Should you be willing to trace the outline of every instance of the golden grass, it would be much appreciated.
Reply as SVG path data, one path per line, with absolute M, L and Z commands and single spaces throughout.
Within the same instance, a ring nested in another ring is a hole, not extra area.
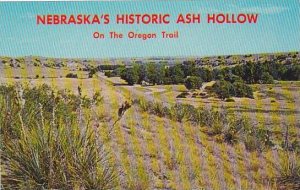
M 145 113 L 135 107 L 127 111 L 125 115 L 117 124 L 111 134 L 109 134 L 109 126 L 103 126 L 99 120 L 99 137 L 114 154 L 114 158 L 120 169 L 126 175 L 119 178 L 119 186 L 127 189 L 140 187 L 144 189 L 162 188 L 185 189 L 208 187 L 215 189 L 264 189 L 268 187 L 263 178 L 271 178 L 277 175 L 276 165 L 277 157 L 281 159 L 281 154 L 276 155 L 271 151 L 267 151 L 261 154 L 246 151 L 244 145 L 238 144 L 233 146 L 216 142 L 210 137 L 203 133 L 199 127 L 184 123 L 179 123 Z M 45 83 L 58 90 L 68 89 L 77 94 L 77 87 L 81 86 L 83 95 L 89 96 L 99 90 L 104 97 L 104 105 L 90 110 L 96 113 L 105 115 L 113 121 L 117 119 L 117 110 L 124 101 L 144 96 L 144 92 L 150 92 L 149 95 L 160 101 L 165 102 L 176 103 L 176 93 L 186 90 L 183 85 L 171 86 L 135 87 L 131 88 L 114 86 L 109 82 L 96 77 L 87 80 L 85 72 L 77 71 L 80 79 L 68 79 L 63 77 L 71 71 L 64 69 L 59 71 L 50 68 L 34 67 L 32 76 L 39 75 L 38 79 L 25 77 L 30 75 L 26 69 L 10 69 L 6 68 L 2 71 L 4 77 L 0 79 L 1 83 L 13 83 L 17 81 L 26 82 L 33 86 Z M 278 100 L 275 96 L 275 102 L 260 98 L 253 100 L 242 98 L 234 102 L 227 103 L 216 100 L 198 100 L 194 102 L 197 106 L 204 106 L 208 103 L 212 107 L 220 107 L 221 102 L 231 113 L 239 113 L 255 120 L 262 125 L 266 123 L 273 123 L 267 126 L 282 133 L 284 131 L 280 127 L 283 117 L 291 127 L 297 122 L 297 114 L 291 114 L 284 116 L 275 111 L 283 107 L 287 110 L 294 112 L 297 108 L 294 102 L 290 102 L 297 96 L 288 89 L 289 83 L 282 82 L 278 90 L 271 89 L 269 93 L 278 93 L 285 96 L 288 100 Z M 293 126 L 290 131 L 296 138 L 297 129 Z M 256 86 L 257 90 L 263 91 L 270 87 Z M 17 76 L 23 78 L 18 80 L 13 77 Z M 269 108 L 270 113 L 263 111 Z M 298 88 L 300 83 L 294 83 Z

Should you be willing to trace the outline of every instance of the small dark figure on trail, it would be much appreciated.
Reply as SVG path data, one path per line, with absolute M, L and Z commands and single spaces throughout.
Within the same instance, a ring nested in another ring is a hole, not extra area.
M 131 104 L 127 101 L 125 101 L 125 104 L 124 102 L 118 110 L 118 119 L 113 123 L 112 127 L 121 119 L 124 114 L 131 106 Z
M 80 97 L 82 94 L 82 90 L 80 86 L 78 86 L 78 91 Z
M 131 106 L 126 100 L 124 104 L 121 104 L 123 105 L 119 108 L 118 113 L 118 117 L 120 118 L 124 115 L 125 111 L 129 109 Z

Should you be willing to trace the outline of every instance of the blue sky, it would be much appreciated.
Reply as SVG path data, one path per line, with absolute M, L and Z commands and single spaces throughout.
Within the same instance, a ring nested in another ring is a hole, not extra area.
M 283 52 L 288 51 L 300 51 L 300 0 L 281 1 L 277 0 L 221 0 L 181 1 L 142 1 L 80 2 L 0 2 L 0 55 L 16 56 L 35 55 L 51 57 L 105 58 L 114 57 L 138 57 L 161 56 L 201 56 L 258 53 Z M 191 25 L 180 25 L 176 24 L 162 25 L 114 25 L 114 15 L 132 13 L 168 13 L 172 15 L 171 20 L 180 13 L 190 13 L 201 13 L 202 21 L 206 21 L 204 16 L 208 13 L 259 13 L 258 24 L 232 25 L 228 24 L 220 25 L 212 25 L 205 23 Z M 76 26 L 72 25 L 60 26 L 36 26 L 36 14 L 79 14 L 77 13 L 94 14 L 110 13 L 111 23 L 107 25 L 86 25 Z M 95 30 L 106 34 L 110 31 L 117 31 L 125 34 L 129 31 L 144 32 L 155 32 L 159 33 L 164 30 L 168 31 L 179 30 L 180 39 L 167 40 L 157 39 L 144 41 L 136 39 L 129 39 L 115 40 L 107 38 L 102 40 L 96 40 L 91 36 Z

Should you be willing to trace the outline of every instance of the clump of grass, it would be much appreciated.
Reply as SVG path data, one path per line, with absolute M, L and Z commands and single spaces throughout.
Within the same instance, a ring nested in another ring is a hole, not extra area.
M 294 152 L 285 152 L 280 162 L 279 168 L 279 175 L 277 178 L 276 182 L 278 189 L 300 189 L 300 163 L 299 154 L 298 154 Z
M 208 128 L 210 130 L 210 134 L 214 135 L 221 134 L 225 126 L 228 125 L 228 115 L 226 111 L 223 108 L 219 110 L 215 110 L 210 108 L 197 108 L 191 112 L 192 114 L 191 118 L 190 120 L 195 124 L 199 126 L 203 126 Z
M 151 112 L 156 115 L 160 117 L 164 117 L 168 114 L 167 113 L 165 108 L 161 103 L 155 102 L 151 105 L 150 103 L 149 105 L 151 108 Z
M 222 107 L 221 109 L 203 108 L 196 108 L 191 105 L 181 104 L 178 103 L 170 107 L 166 107 L 162 104 L 157 102 L 154 103 L 143 100 L 144 101 L 135 101 L 142 109 L 142 110 L 161 117 L 166 117 L 172 120 L 179 122 L 190 122 L 196 126 L 207 127 L 209 135 L 216 136 L 217 140 L 233 144 L 239 142 L 243 142 L 247 150 L 252 151 L 262 151 L 272 146 L 273 146 L 272 137 L 271 131 L 262 127 L 258 127 L 252 124 L 248 118 L 242 117 L 238 118 L 234 115 L 229 115 L 227 111 Z
M 82 121 L 78 121 L 78 113 L 82 113 L 79 109 L 89 108 L 89 106 L 99 100 L 99 92 L 91 99 L 66 93 L 55 93 L 49 86 L 43 85 L 39 87 L 31 88 L 20 86 L 0 86 L 0 109 L 1 113 L 0 120 L 2 141 L 1 158 L 3 172 L 1 174 L 2 184 L 5 189 L 110 189 L 114 189 L 116 185 L 116 180 L 118 173 L 109 153 L 105 150 L 104 145 L 98 141 L 96 132 L 92 126 L 87 124 L 82 116 Z M 84 101 L 89 103 L 84 104 Z
M 193 111 L 194 111 L 194 107 L 192 105 L 182 104 L 178 104 L 179 103 L 175 104 L 175 105 L 171 107 L 170 111 L 170 115 L 171 119 L 175 120 L 176 121 L 181 122 L 185 119 L 189 120 L 190 119 L 191 119 Z
M 142 111 L 148 112 L 152 114 L 156 115 L 159 117 L 166 117 L 176 121 L 181 122 L 185 119 L 188 120 L 190 120 L 192 116 L 192 112 L 194 111 L 194 107 L 190 105 L 184 104 L 176 104 L 170 107 L 165 106 L 161 103 L 157 102 L 148 102 L 144 100 L 135 100 L 134 103 L 138 104 Z
M 249 127 L 249 121 L 244 118 L 242 118 L 236 119 L 235 118 L 231 120 L 231 124 L 226 128 L 224 130 L 224 141 L 230 144 L 234 144 L 234 143 L 238 142 L 240 133 L 241 131 L 242 130 Z
M 244 142 L 246 149 L 250 151 L 256 151 L 254 150 L 262 151 L 269 147 L 271 147 L 273 144 L 271 140 L 271 132 L 268 130 L 263 128 L 259 128 L 251 127 L 251 129 L 243 129 L 242 134 L 240 137 L 241 141 Z

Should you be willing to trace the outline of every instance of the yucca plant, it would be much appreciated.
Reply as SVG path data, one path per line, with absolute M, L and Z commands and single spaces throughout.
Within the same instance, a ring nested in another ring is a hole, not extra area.
M 135 103 L 140 107 L 142 111 L 147 112 L 151 110 L 152 109 L 151 105 L 152 106 L 150 102 L 147 102 L 147 101 L 143 99 L 138 99 L 140 100 L 135 100 Z
M 160 117 L 164 117 L 167 116 L 168 112 L 168 111 L 164 106 L 163 104 L 158 102 L 154 102 L 152 106 L 150 107 L 152 108 L 151 111 L 154 115 L 156 115 Z
M 192 115 L 195 110 L 195 109 L 192 105 L 182 104 L 181 104 L 178 103 L 173 106 L 172 106 L 170 111 L 171 119 L 176 120 L 174 121 L 182 122 L 184 119 L 189 120 L 192 118 Z
M 279 167 L 279 175 L 277 178 L 277 185 L 278 189 L 300 189 L 300 163 L 299 154 L 298 154 L 295 152 L 285 152 L 283 156 L 282 157 Z
M 78 121 L 78 113 L 76 110 L 77 100 L 82 97 L 65 95 L 65 97 L 59 95 L 55 95 L 53 91 L 46 86 L 31 89 L 27 88 L 19 90 L 15 86 L 7 88 L 0 86 L 0 109 L 5 114 L 0 117 L 1 131 L 1 135 L 7 134 L 9 136 L 3 138 L 1 150 L 1 170 L 2 184 L 5 189 L 98 189 L 103 190 L 110 189 L 114 189 L 116 185 L 116 179 L 118 174 L 110 155 L 96 137 L 96 132 L 93 127 Z M 15 132 L 13 136 L 9 132 L 12 128 Z M 12 96 L 6 96 L 7 92 Z

